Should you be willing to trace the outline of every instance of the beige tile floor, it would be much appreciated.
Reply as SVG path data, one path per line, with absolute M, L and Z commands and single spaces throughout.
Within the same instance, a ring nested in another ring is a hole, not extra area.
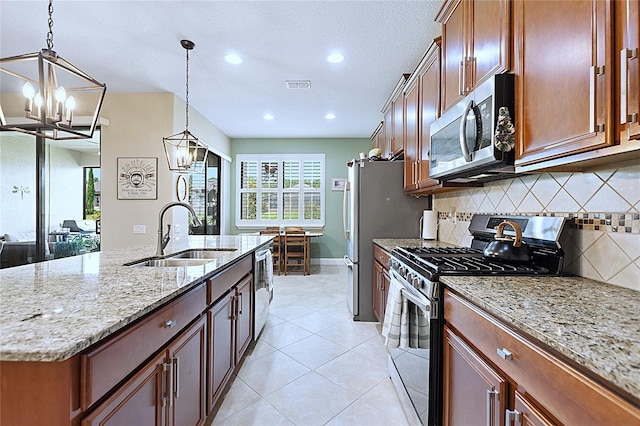
M 268 321 L 255 347 L 247 357 L 224 399 L 212 425 L 297 425 L 311 426 L 316 425 L 347 426 L 356 425 L 379 426 L 408 425 L 387 371 L 387 354 L 379 333 L 378 323 L 352 322 L 346 300 L 347 282 L 346 267 L 340 266 L 312 265 L 312 275 L 303 276 L 298 273 L 275 277 L 274 296 Z

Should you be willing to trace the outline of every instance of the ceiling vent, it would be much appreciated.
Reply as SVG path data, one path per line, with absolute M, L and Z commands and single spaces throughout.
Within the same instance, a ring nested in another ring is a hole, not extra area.
M 285 81 L 287 89 L 310 89 L 311 85 L 311 84 L 310 80 L 287 80 Z

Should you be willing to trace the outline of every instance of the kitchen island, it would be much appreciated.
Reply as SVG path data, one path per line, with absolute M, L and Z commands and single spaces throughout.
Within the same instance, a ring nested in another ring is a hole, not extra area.
M 166 254 L 192 248 L 229 249 L 220 257 L 202 265 L 173 267 L 124 266 L 129 262 L 155 256 L 155 246 L 99 252 L 0 270 L 0 372 L 2 380 L 0 394 L 1 424 L 94 424 L 83 419 L 85 415 L 113 402 L 112 395 L 122 393 L 120 387 L 137 378 L 138 362 L 163 353 L 166 346 L 181 340 L 188 331 L 195 330 L 199 333 L 202 368 L 196 369 L 201 374 L 200 383 L 211 382 L 205 377 L 208 348 L 213 338 L 209 324 L 218 325 L 235 338 L 239 313 L 243 312 L 249 325 L 254 316 L 247 309 L 253 298 L 252 289 L 253 252 L 271 241 L 269 236 L 194 236 L 180 240 L 176 239 L 165 249 Z M 233 309 L 234 323 L 221 326 L 215 322 L 218 305 Z M 206 403 L 202 394 L 201 418 L 213 403 L 212 390 Z M 166 394 L 154 410 L 157 416 L 165 416 Z M 153 389 L 162 388 L 166 371 L 154 379 Z M 240 353 L 226 362 L 237 365 L 241 357 Z M 135 365 L 133 371 L 123 371 L 121 365 Z M 170 377 L 180 369 L 176 360 Z M 229 379 L 227 373 L 219 382 L 223 385 Z M 107 387 L 118 383 L 118 392 Z M 186 380 L 180 389 L 186 394 Z M 101 367 L 109 366 L 109 371 L 99 371 Z M 96 377 L 104 373 L 108 378 Z M 167 359 L 178 359 L 172 355 Z

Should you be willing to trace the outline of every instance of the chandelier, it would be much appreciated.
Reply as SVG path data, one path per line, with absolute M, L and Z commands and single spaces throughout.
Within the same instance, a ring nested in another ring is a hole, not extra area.
M 195 45 L 191 40 L 181 40 L 180 42 L 186 53 L 186 93 L 185 130 L 179 133 L 163 138 L 163 142 L 169 168 L 172 171 L 180 173 L 204 173 L 208 151 L 208 146 L 200 140 L 189 131 L 189 51 L 193 49 Z
M 91 138 L 98 122 L 100 111 L 106 90 L 106 85 L 99 82 L 57 54 L 53 49 L 53 2 L 50 0 L 48 8 L 48 30 L 46 42 L 47 46 L 38 52 L 9 57 L 0 58 L 0 94 L 0 129 L 20 132 L 55 140 L 82 139 Z

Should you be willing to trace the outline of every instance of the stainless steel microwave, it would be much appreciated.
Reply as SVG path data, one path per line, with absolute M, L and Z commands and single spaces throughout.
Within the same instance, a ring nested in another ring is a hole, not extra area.
M 496 148 L 494 144 L 495 127 L 500 107 L 507 107 L 512 120 L 514 116 L 514 74 L 498 74 L 476 88 L 456 105 L 447 111 L 430 126 L 430 151 L 429 155 L 430 177 L 445 181 L 467 183 L 465 182 L 484 181 L 506 177 L 504 173 L 514 173 L 514 157 L 513 150 L 504 152 Z

